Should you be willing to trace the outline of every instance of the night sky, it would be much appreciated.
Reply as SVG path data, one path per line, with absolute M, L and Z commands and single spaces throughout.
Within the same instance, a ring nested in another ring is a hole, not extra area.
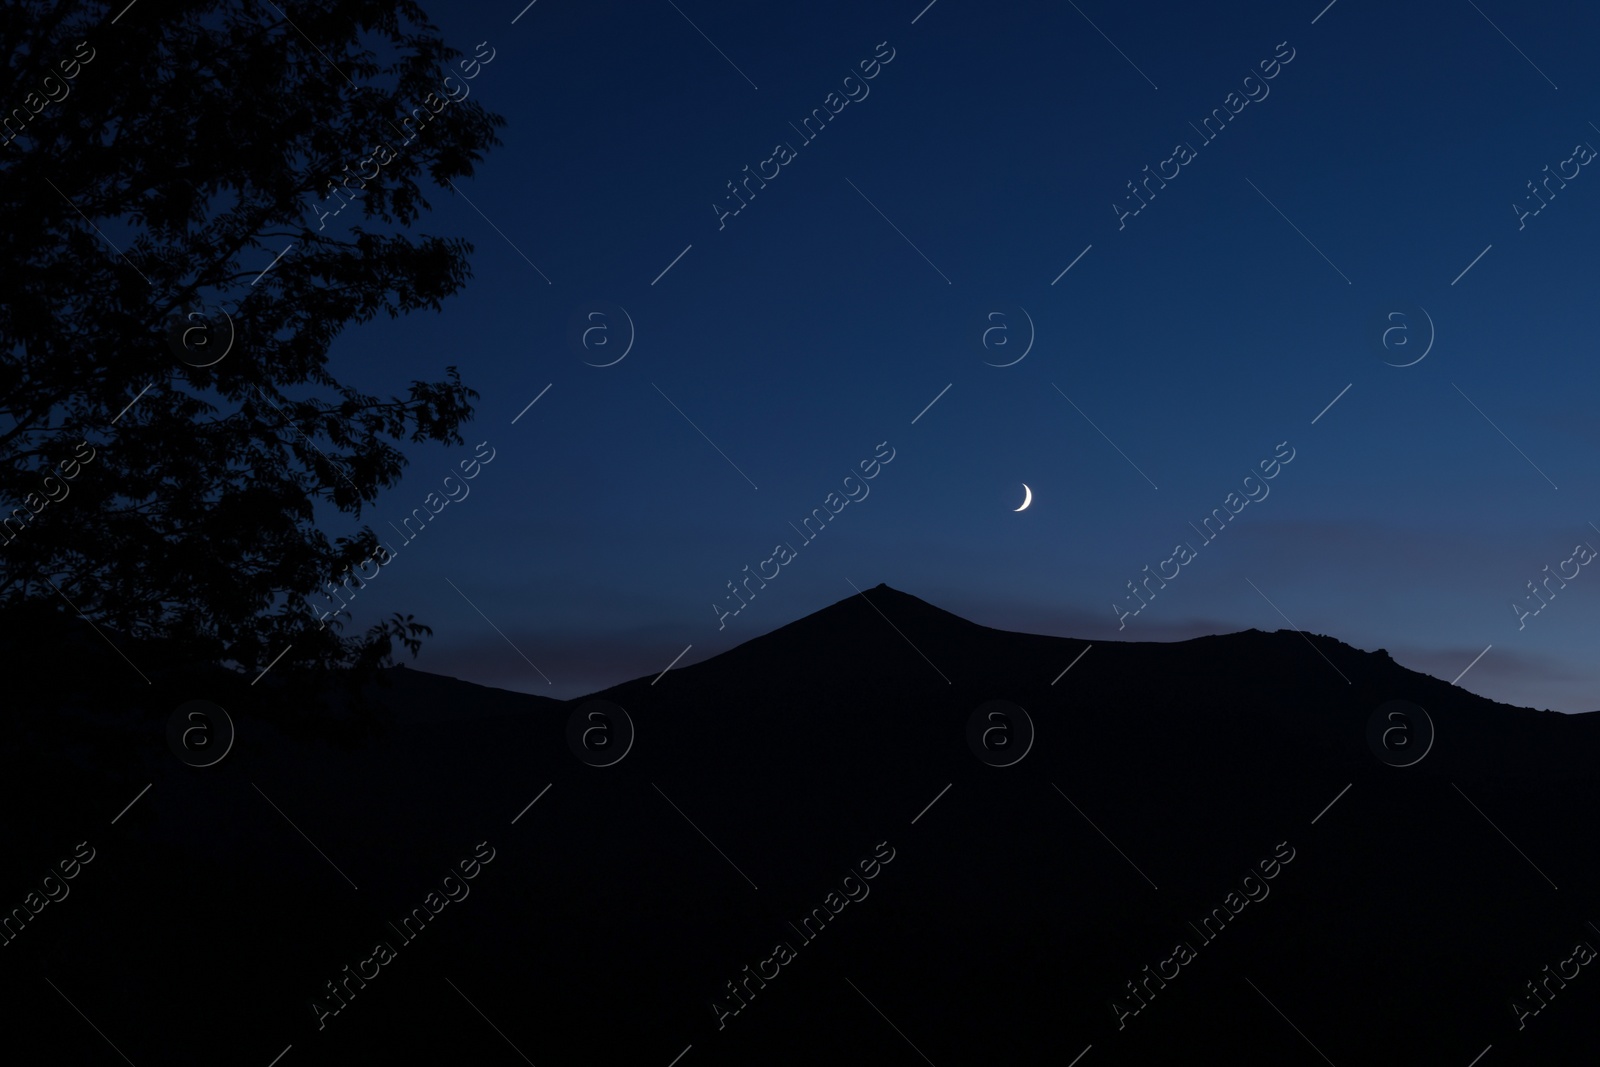
M 1600 182 L 1586 166 L 1600 140 L 1593 6 L 1460 0 L 1399 7 L 1354 1 L 1207 5 L 934 2 L 762 6 L 713 0 L 496 3 L 425 5 L 450 45 L 493 56 L 470 83 L 472 97 L 510 120 L 473 179 L 428 194 L 436 211 L 415 228 L 471 239 L 475 280 L 441 312 L 353 327 L 334 346 L 333 371 L 375 394 L 456 364 L 481 397 L 463 449 L 410 446 L 411 468 L 363 519 L 385 536 L 484 440 L 493 459 L 355 599 L 353 627 L 408 610 L 436 629 L 415 667 L 490 685 L 566 698 L 699 661 L 882 582 L 991 627 L 1103 640 L 1169 641 L 1254 628 L 1322 632 L 1450 681 L 1500 701 L 1570 712 L 1600 708 L 1600 581 L 1582 565 L 1600 538 L 1593 326 Z M 353 526 L 331 512 L 319 524 L 332 536 Z M 803 537 L 814 508 L 830 520 Z

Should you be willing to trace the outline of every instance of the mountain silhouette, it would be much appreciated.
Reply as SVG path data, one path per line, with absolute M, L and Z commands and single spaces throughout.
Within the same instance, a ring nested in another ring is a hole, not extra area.
M 329 739 L 279 721 L 272 675 L 226 699 L 213 676 L 158 677 L 160 698 L 68 703 L 32 724 L 7 763 L 8 872 L 1 907 L 17 907 L 82 840 L 96 850 L 61 898 L 14 922 L 2 953 L 16 1032 L 67 1062 L 102 1062 L 109 1052 L 61 993 L 133 1062 L 269 1064 L 382 1061 L 474 1062 L 809 1063 L 1162 1063 L 1226 1057 L 1236 1063 L 1467 1063 L 1489 1045 L 1494 1064 L 1593 1062 L 1592 1016 L 1600 990 L 1574 946 L 1600 943 L 1600 860 L 1588 845 L 1600 804 L 1600 718 L 1504 706 L 1321 634 L 1249 631 L 1173 643 L 1088 641 L 992 630 L 881 584 L 703 661 L 562 702 L 393 667 L 371 686 L 372 730 Z M 185 699 L 263 702 L 228 708 L 238 733 L 226 757 L 209 768 L 181 764 L 165 741 L 171 711 Z M 73 652 L 109 672 L 121 662 L 90 642 Z

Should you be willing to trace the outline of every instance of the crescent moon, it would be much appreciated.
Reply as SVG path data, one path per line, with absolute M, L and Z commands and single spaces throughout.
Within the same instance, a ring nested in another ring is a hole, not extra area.
M 1025 499 L 1021 506 L 1013 511 L 1020 512 L 1027 509 L 1031 504 L 1032 498 L 1031 489 L 1023 482 L 1025 493 Z
M 1401 368 L 1412 366 L 1422 361 L 1430 353 L 1436 338 L 1436 328 L 1429 313 L 1418 305 L 1420 310 L 1422 310 L 1430 325 L 1430 339 L 1426 348 L 1421 356 L 1407 364 L 1389 364 L 1390 366 Z
M 1030 325 L 1030 339 L 1023 353 L 1017 359 L 1005 364 L 994 364 L 983 361 L 988 365 L 1001 368 L 1013 366 L 1023 360 L 1030 353 L 1036 338 L 1036 328 L 1025 308 L 1019 307 Z

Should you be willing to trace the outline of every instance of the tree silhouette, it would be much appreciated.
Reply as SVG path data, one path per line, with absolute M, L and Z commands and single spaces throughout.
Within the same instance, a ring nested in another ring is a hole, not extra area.
M 458 444 L 475 396 L 451 366 L 440 381 L 412 381 L 405 396 L 371 396 L 329 371 L 329 346 L 349 325 L 439 306 L 470 278 L 466 240 L 406 232 L 430 206 L 420 181 L 448 191 L 451 179 L 470 175 L 505 119 L 464 98 L 493 51 L 485 41 L 472 56 L 446 45 L 420 8 L 407 0 L 343 0 L 286 10 L 271 3 L 217 1 L 7 4 L 0 18 L 0 192 L 0 521 L 0 618 L 10 631 L 81 612 L 118 643 L 161 653 L 163 661 L 221 663 L 254 675 L 293 642 L 295 664 L 328 667 L 389 663 L 396 639 L 412 650 L 427 628 L 398 615 L 356 638 L 319 624 L 309 598 L 327 581 L 373 554 L 372 529 L 329 541 L 315 523 L 361 510 L 402 473 L 402 441 Z

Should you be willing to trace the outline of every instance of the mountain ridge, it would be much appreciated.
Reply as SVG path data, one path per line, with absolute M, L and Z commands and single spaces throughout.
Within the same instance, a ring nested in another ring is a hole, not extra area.
M 1497 1062 L 1561 1063 L 1552 1050 L 1587 1047 L 1587 1013 L 1558 1006 L 1520 1037 L 1505 1006 L 1540 963 L 1567 955 L 1600 878 L 1600 856 L 1581 845 L 1600 816 L 1600 717 L 1510 708 L 1326 636 L 1253 630 L 1173 642 L 1097 642 L 996 630 L 878 585 L 707 660 L 561 702 L 395 666 L 370 690 L 378 728 L 337 741 L 290 725 L 292 687 L 214 688 L 216 673 L 124 685 L 128 698 L 39 733 L 0 778 L 0 802 L 30 815 L 0 832 L 19 872 L 43 872 L 86 837 L 102 853 L 65 902 L 28 923 L 0 980 L 18 1014 L 77 1024 L 39 974 L 58 977 L 134 1062 L 269 1061 L 291 1043 L 296 1064 L 507 1058 L 472 1006 L 543 1059 L 667 1062 L 688 1044 L 695 1065 L 902 1061 L 912 1054 L 845 982 L 856 983 L 935 1062 L 1063 1063 L 1092 1043 L 1096 1064 L 1186 1062 L 1198 1044 L 1245 1062 L 1300 1062 L 1308 1052 L 1242 979 L 1247 976 L 1336 1062 L 1466 1062 L 1492 1040 Z M 494 862 L 408 949 L 322 1030 L 311 1008 L 457 864 L 481 846 Z M 1171 953 L 1263 857 L 1296 854 L 1291 866 L 1184 972 L 1125 1028 L 1129 978 Z M 808 948 L 722 1026 L 730 979 L 771 955 L 863 855 L 896 857 Z M 238 736 L 215 766 L 184 765 L 167 746 L 175 706 L 208 698 L 230 710 Z M 1370 726 L 1395 699 L 1420 705 L 1427 719 L 1406 723 L 1408 767 L 1380 758 Z M 994 700 L 1011 704 L 1000 741 L 986 742 Z M 585 719 L 595 698 L 618 704 L 627 716 Z M 173 979 L 152 983 L 138 961 L 155 959 Z M 103 644 L 80 653 L 121 664 Z

